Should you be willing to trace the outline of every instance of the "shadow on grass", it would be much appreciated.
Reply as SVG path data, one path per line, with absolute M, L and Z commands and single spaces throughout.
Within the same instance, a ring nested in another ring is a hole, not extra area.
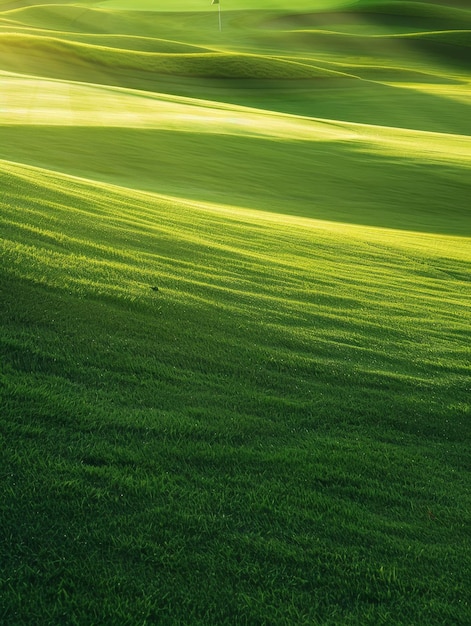
M 345 142 L 277 141 L 265 138 L 157 130 L 95 127 L 12 126 L 2 128 L 1 158 L 131 188 L 159 193 L 197 201 L 203 201 L 347 223 L 456 235 L 469 235 L 469 204 L 470 186 L 467 168 L 452 164 L 392 156 L 367 151 L 369 146 Z

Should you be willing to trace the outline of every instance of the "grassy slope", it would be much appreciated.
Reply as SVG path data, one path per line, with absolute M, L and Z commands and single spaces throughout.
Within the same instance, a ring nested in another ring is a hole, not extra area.
M 348 623 L 466 623 L 467 546 L 469 398 L 465 337 L 469 327 L 466 299 L 467 255 L 453 239 L 363 229 L 181 204 L 4 164 L 3 193 L 4 272 L 2 276 L 4 400 L 8 418 L 3 424 L 8 546 L 3 557 L 8 566 L 6 618 L 58 624 L 64 612 L 85 623 L 91 614 L 98 623 L 137 623 L 162 617 L 164 623 Z
M 447 54 L 430 58 L 401 44 L 380 54 L 366 36 L 361 59 L 354 48 L 346 55 L 335 45 L 315 49 L 277 27 L 270 30 L 277 45 L 274 59 L 267 23 L 275 14 L 236 14 L 222 47 L 199 22 L 160 18 L 157 32 L 145 15 L 107 13 L 108 22 L 84 17 L 67 33 L 68 9 L 28 9 L 13 25 L 5 19 L 3 68 L 74 80 L 61 82 L 2 75 L 1 180 L 1 403 L 3 545 L 0 621 L 13 624 L 469 624 L 469 398 L 469 75 Z M 122 84 L 93 46 L 94 62 L 41 56 L 39 62 L 9 48 L 13 36 L 49 37 L 48 22 L 63 46 L 104 45 L 109 34 L 116 35 L 114 61 L 137 59 L 132 50 L 190 45 L 238 55 L 257 54 L 266 67 L 281 67 L 278 57 L 329 69 L 350 66 L 352 77 L 330 86 L 304 81 L 252 84 L 178 76 L 145 78 L 131 65 L 126 86 L 149 86 L 151 93 L 79 84 L 75 80 Z M 371 83 L 359 75 L 365 66 L 380 68 Z M 367 20 L 371 35 L 385 25 Z M 270 113 L 267 106 L 302 117 Z

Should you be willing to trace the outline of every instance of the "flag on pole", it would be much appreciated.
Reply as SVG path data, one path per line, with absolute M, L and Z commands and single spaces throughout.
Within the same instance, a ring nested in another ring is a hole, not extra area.
M 219 27 L 219 31 L 222 31 L 221 11 L 221 9 L 220 0 L 212 0 L 211 4 L 214 5 L 218 5 L 218 17 Z

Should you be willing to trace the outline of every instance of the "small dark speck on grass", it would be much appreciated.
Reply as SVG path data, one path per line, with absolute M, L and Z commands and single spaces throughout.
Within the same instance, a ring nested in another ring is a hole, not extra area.
M 151 286 L 151 290 L 155 291 L 156 292 L 160 291 L 158 290 L 160 289 L 156 286 Z
M 97 457 L 83 457 L 81 461 L 82 464 L 87 465 L 94 467 L 101 467 L 107 465 L 107 461 L 101 458 Z

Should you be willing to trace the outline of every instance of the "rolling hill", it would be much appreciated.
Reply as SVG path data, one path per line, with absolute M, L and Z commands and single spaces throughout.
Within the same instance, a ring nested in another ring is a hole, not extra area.
M 471 14 L 466 2 L 321 2 L 270 0 L 222 0 L 222 31 L 218 27 L 218 7 L 192 0 L 161 2 L 110 0 L 103 2 L 0 2 L 0 313 L 0 421 L 3 530 L 0 621 L 5 624 L 236 625 L 470 625 L 471 613 L 467 589 L 470 577 L 470 228 L 471 166 L 469 53 Z

